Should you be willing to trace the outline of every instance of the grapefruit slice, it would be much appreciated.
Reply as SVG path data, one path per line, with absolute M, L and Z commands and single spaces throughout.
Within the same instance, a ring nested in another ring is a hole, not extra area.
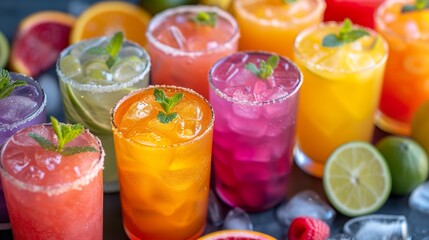
M 72 30 L 70 38 L 71 43 L 75 43 L 81 40 L 109 35 L 111 35 L 119 31 L 123 31 L 126 38 L 143 46 L 144 46 L 146 42 L 145 31 L 151 16 L 146 11 L 139 7 L 130 3 L 113 1 L 103 1 L 95 4 L 86 9 L 78 18 Z
M 208 234 L 197 239 L 199 240 L 275 240 L 275 238 L 266 234 L 254 231 L 246 230 L 221 230 L 223 231 L 219 231 Z
M 43 71 L 51 67 L 56 61 L 60 53 L 69 43 L 69 35 L 72 27 L 75 21 L 74 17 L 66 13 L 55 11 L 43 11 L 30 15 L 23 20 L 22 20 L 19 26 L 14 40 L 12 43 L 12 48 L 10 62 L 10 70 L 34 77 Z

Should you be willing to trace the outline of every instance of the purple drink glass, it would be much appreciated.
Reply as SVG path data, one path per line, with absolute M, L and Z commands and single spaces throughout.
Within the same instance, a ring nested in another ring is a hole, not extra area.
M 302 74 L 296 65 L 286 58 L 281 57 L 278 65 L 274 70 L 273 75 L 266 80 L 262 80 L 245 68 L 245 64 L 253 63 L 258 67 L 261 60 L 267 60 L 271 54 L 266 52 L 240 52 L 219 60 L 211 69 L 209 74 L 210 92 L 210 102 L 214 110 L 216 118 L 214 129 L 214 140 L 213 151 L 215 178 L 215 188 L 218 194 L 227 204 L 245 209 L 247 211 L 261 211 L 269 208 L 280 202 L 285 196 L 287 185 L 287 176 L 290 171 L 293 160 L 293 151 L 297 108 L 300 87 L 302 83 Z
M 23 80 L 27 82 L 27 85 L 18 87 L 14 89 L 13 93 L 9 96 L 0 100 L 0 146 L 11 136 L 20 129 L 33 125 L 42 123 L 46 121 L 46 96 L 39 83 L 32 78 L 16 73 L 10 73 L 11 81 Z M 0 181 L 0 230 L 10 228 L 9 221 L 2 187 Z

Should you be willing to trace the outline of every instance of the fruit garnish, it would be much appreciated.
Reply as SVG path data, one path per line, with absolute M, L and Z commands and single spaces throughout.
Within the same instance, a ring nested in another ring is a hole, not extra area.
M 161 90 L 155 87 L 154 92 L 155 100 L 161 105 L 164 111 L 165 112 L 161 111 L 157 114 L 157 118 L 160 122 L 165 124 L 170 122 L 174 120 L 178 113 L 176 112 L 171 112 L 171 109 L 175 107 L 183 97 L 185 95 L 182 93 L 177 93 L 170 98 L 166 96 L 166 94 Z
M 391 177 L 389 168 L 384 158 L 374 146 L 365 142 L 349 142 L 338 147 L 331 155 L 328 159 L 324 167 L 323 184 L 325 192 L 330 202 L 336 210 L 347 216 L 358 216 L 371 213 L 379 209 L 386 201 L 391 191 Z
M 273 74 L 274 70 L 277 66 L 279 61 L 279 56 L 277 55 L 272 55 L 266 60 L 268 61 L 262 60 L 260 61 L 259 68 L 254 64 L 252 63 L 247 63 L 245 66 L 246 69 L 250 71 L 254 74 L 259 78 L 265 80 Z
M 7 39 L 4 34 L 0 31 L 0 68 L 4 67 L 6 64 L 9 57 L 10 49 L 9 43 Z
M 47 150 L 56 152 L 64 156 L 67 156 L 83 152 L 95 152 L 97 151 L 94 147 L 90 146 L 72 146 L 66 147 L 67 144 L 78 136 L 83 132 L 84 128 L 82 124 L 66 124 L 59 122 L 56 118 L 51 116 L 50 118 L 54 132 L 57 137 L 58 141 L 58 145 L 55 146 L 52 142 L 45 138 L 37 134 L 33 133 L 29 133 L 29 136 L 39 143 L 40 146 Z
M 146 42 L 145 32 L 151 16 L 148 12 L 134 4 L 123 1 L 102 1 L 88 7 L 77 19 L 72 29 L 70 39 L 71 43 L 76 43 L 82 40 L 87 39 L 100 37 L 108 35 L 114 32 L 122 31 L 127 38 L 127 39 L 137 43 L 142 46 L 145 46 Z
M 298 0 L 282 0 L 283 3 L 290 4 L 294 3 Z
M 328 225 L 322 220 L 311 217 L 298 217 L 293 219 L 290 225 L 288 232 L 288 240 L 327 240 L 330 234 L 330 229 Z
M 45 70 L 50 68 L 57 60 L 60 52 L 69 45 L 69 37 L 71 29 L 74 24 L 75 20 L 73 16 L 66 13 L 54 11 L 43 11 L 31 15 L 25 18 L 20 24 L 16 34 L 16 38 L 13 40 L 9 65 L 12 71 L 17 72 L 30 76 L 36 76 Z
M 122 47 L 124 39 L 124 35 L 123 32 L 116 32 L 112 37 L 106 47 L 97 46 L 90 48 L 87 52 L 91 54 L 101 55 L 105 55 L 106 54 L 110 57 L 106 60 L 106 64 L 109 69 L 116 63 L 118 62 L 118 57 L 117 57 Z
M 10 96 L 15 88 L 15 87 L 27 85 L 27 82 L 22 80 L 11 82 L 10 75 L 8 71 L 4 69 L 0 68 L 0 99 Z
M 416 187 L 427 179 L 429 174 L 429 161 L 423 148 L 417 143 L 409 138 L 396 136 L 388 136 L 379 141 L 376 146 L 385 159 L 389 167 L 392 179 L 392 193 L 399 195 L 405 195 L 411 193 Z
M 192 17 L 189 19 L 194 22 L 198 25 L 208 26 L 215 27 L 217 22 L 217 13 L 215 12 L 209 12 L 201 11 L 197 13 Z
M 342 26 L 338 35 L 334 33 L 329 34 L 324 37 L 322 41 L 322 46 L 327 47 L 336 47 L 340 46 L 344 44 L 353 42 L 364 36 L 369 35 L 369 32 L 363 29 L 353 29 L 353 24 L 351 20 L 347 18 L 344 21 Z
M 413 5 L 403 5 L 401 11 L 401 13 L 405 13 L 415 11 L 417 11 L 429 8 L 429 0 L 416 0 L 416 3 Z

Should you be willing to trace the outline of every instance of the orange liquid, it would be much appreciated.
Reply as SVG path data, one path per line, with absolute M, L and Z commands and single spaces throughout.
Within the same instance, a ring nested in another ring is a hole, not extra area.
M 378 10 L 376 20 L 376 28 L 385 38 L 389 44 L 389 57 L 387 62 L 379 109 L 382 115 L 377 124 L 386 131 L 401 134 L 409 134 L 411 121 L 415 112 L 422 103 L 429 98 L 429 10 L 416 11 L 405 13 L 401 13 L 401 9 L 404 3 L 411 4 L 415 4 L 415 1 L 392 1 L 388 4 L 383 4 Z
M 153 99 L 154 87 L 150 87 L 131 95 L 117 105 L 114 110 L 113 117 L 113 124 L 114 140 L 118 166 L 123 222 L 128 236 L 132 239 L 193 239 L 202 234 L 206 223 L 211 160 L 213 116 L 211 108 L 205 100 L 199 96 L 180 88 L 162 88 L 170 98 L 176 92 L 184 92 L 184 98 L 172 109 L 180 115 L 170 123 L 166 124 L 160 123 L 156 117 L 160 109 L 160 105 Z
M 233 7 L 233 11 L 240 29 L 239 50 L 262 50 L 274 52 L 291 59 L 293 56 L 293 41 L 299 32 L 308 27 L 316 24 L 322 21 L 325 5 L 324 1 L 316 0 L 299 0 L 295 3 L 291 4 L 286 4 L 279 0 L 235 0 Z

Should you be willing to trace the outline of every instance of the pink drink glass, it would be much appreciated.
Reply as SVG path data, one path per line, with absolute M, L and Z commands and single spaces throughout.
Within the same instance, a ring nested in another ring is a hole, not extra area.
M 216 122 L 214 128 L 214 141 L 213 150 L 215 177 L 215 187 L 218 194 L 227 204 L 245 209 L 247 211 L 260 211 L 272 207 L 284 198 L 287 186 L 287 176 L 290 171 L 293 158 L 292 153 L 294 144 L 295 126 L 298 100 L 302 77 L 300 70 L 288 59 L 281 57 L 278 65 L 275 69 L 273 75 L 266 80 L 262 80 L 245 68 L 245 63 L 253 63 L 258 66 L 261 59 L 266 60 L 271 54 L 264 52 L 240 52 L 219 60 L 211 69 L 209 74 L 210 92 L 210 100 L 216 116 Z

